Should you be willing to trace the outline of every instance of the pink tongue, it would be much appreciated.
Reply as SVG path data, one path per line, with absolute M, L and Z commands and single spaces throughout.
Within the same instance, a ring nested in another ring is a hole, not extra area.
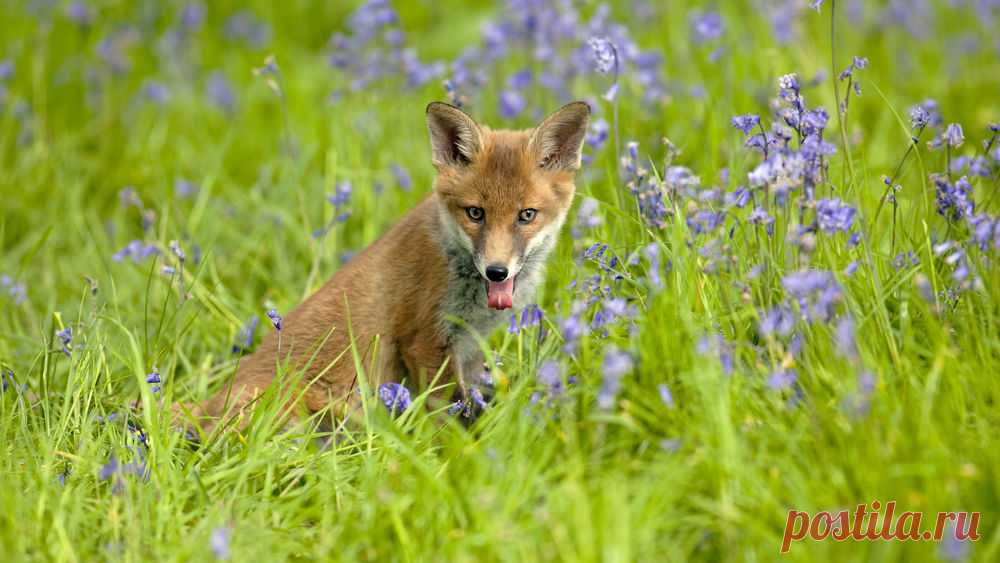
M 487 281 L 488 306 L 493 309 L 501 310 L 513 307 L 513 287 L 514 281 L 512 277 L 502 282 L 497 282 Z

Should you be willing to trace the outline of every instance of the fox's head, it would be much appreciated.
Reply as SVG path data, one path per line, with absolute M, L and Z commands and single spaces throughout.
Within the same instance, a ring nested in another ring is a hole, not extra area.
M 470 253 L 476 268 L 486 284 L 488 306 L 496 310 L 513 307 L 513 295 L 518 275 L 524 269 L 537 266 L 551 249 L 571 205 L 575 189 L 573 181 L 581 161 L 581 152 L 590 113 L 587 103 L 574 102 L 564 106 L 541 122 L 535 129 L 521 131 L 493 130 L 479 124 L 456 107 L 435 101 L 426 108 L 432 151 L 432 163 L 438 171 L 434 186 L 440 205 L 441 221 L 448 237 Z

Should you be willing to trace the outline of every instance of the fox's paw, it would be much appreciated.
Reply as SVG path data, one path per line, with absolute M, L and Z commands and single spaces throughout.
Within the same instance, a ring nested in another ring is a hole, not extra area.
M 493 388 L 489 386 L 489 396 L 485 396 L 480 386 L 474 385 L 470 385 L 465 393 L 458 389 L 452 398 L 453 402 L 449 408 L 448 413 L 453 416 L 457 416 L 466 424 L 470 424 L 479 418 L 480 415 L 485 411 L 493 397 Z

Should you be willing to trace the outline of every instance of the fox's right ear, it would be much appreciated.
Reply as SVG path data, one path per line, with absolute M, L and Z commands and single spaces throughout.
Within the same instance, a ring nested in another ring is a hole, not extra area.
M 456 107 L 440 102 L 433 102 L 426 107 L 427 122 L 430 136 L 432 152 L 432 162 L 435 167 L 450 166 L 464 166 L 470 164 L 475 158 L 482 146 L 482 140 L 480 128 L 473 119 Z
M 578 101 L 567 104 L 546 118 L 533 132 L 530 144 L 541 169 L 576 171 L 581 167 L 582 150 L 591 111 L 587 103 Z

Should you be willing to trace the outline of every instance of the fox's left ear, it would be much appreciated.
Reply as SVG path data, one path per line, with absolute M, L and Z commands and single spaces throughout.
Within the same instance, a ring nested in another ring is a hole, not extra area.
M 546 118 L 533 132 L 530 143 L 530 147 L 536 158 L 540 169 L 575 171 L 579 169 L 581 164 L 582 148 L 591 111 L 589 105 L 584 102 L 578 101 L 567 104 Z
M 430 135 L 432 154 L 432 163 L 435 167 L 452 166 L 466 166 L 475 160 L 482 147 L 482 134 L 480 129 L 473 119 L 456 107 L 440 102 L 433 102 L 427 106 L 426 113 L 427 123 Z

